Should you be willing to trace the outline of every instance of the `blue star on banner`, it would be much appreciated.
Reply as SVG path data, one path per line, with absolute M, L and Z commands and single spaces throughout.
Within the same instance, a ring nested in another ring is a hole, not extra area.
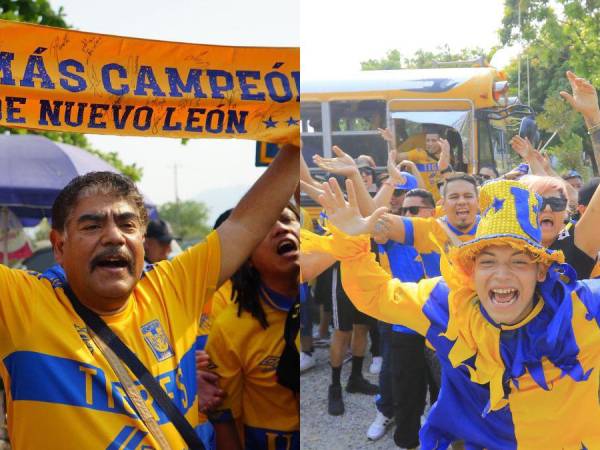
M 271 116 L 266 120 L 262 122 L 266 125 L 266 128 L 272 128 L 276 127 L 277 121 L 273 121 L 272 117 Z
M 292 118 L 291 116 L 287 121 L 288 126 L 293 126 L 298 125 L 300 121 Z

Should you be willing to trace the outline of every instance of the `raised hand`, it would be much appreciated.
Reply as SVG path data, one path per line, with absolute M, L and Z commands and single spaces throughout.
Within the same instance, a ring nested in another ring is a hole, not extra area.
M 318 203 L 319 203 L 319 196 L 323 194 L 323 190 L 317 187 L 316 186 L 317 183 L 313 184 L 310 184 L 304 181 L 305 180 L 300 180 L 300 185 L 301 191 L 308 195 L 311 199 Z
M 363 218 L 359 210 L 354 186 L 351 180 L 346 180 L 346 187 L 348 194 L 348 201 L 346 201 L 338 183 L 333 177 L 327 182 L 322 184 L 324 193 L 319 197 L 320 203 L 325 209 L 329 222 L 345 233 L 351 235 L 355 235 L 368 234 L 372 232 L 379 217 L 388 210 L 384 207 L 376 209 L 370 216 Z
M 324 158 L 319 155 L 313 156 L 313 162 L 321 168 L 331 173 L 348 177 L 359 172 L 356 163 L 352 157 L 344 152 L 339 146 L 333 146 L 332 150 L 337 157 L 331 158 Z
M 450 165 L 450 143 L 445 139 L 441 138 L 437 141 L 440 147 L 440 153 L 438 163 L 438 170 L 441 171 L 446 170 Z
M 378 128 L 377 130 L 382 138 L 386 141 L 390 143 L 393 143 L 393 136 L 390 129 L 389 128 L 381 129 L 383 128 Z
M 566 74 L 572 89 L 572 95 L 562 90 L 560 94 L 573 108 L 582 114 L 585 118 L 594 122 L 595 124 L 600 118 L 600 109 L 598 103 L 598 99 L 596 90 L 593 85 L 583 78 L 576 76 L 572 71 L 567 71 Z
M 527 138 L 523 138 L 518 135 L 516 135 L 511 139 L 510 143 L 514 151 L 522 157 L 526 162 L 533 154 L 533 150 L 534 150 L 533 146 Z
M 397 165 L 396 164 L 397 153 L 396 150 L 393 150 L 388 153 L 387 170 L 391 181 L 398 184 L 406 184 L 406 179 L 402 174 L 400 169 L 402 165 L 405 161 Z

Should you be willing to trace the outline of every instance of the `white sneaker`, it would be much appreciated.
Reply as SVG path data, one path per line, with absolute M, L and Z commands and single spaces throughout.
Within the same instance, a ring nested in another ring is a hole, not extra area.
M 304 352 L 300 352 L 300 371 L 301 373 L 308 370 L 313 367 L 315 366 L 315 361 L 313 356 L 308 354 Z
M 393 422 L 393 418 L 388 418 L 378 411 L 375 419 L 368 429 L 366 434 L 368 439 L 374 441 L 379 439 L 383 437 L 386 433 L 387 429 Z
M 374 356 L 370 365 L 369 369 L 369 373 L 374 374 L 379 374 L 381 370 L 382 366 L 383 358 L 380 356 Z

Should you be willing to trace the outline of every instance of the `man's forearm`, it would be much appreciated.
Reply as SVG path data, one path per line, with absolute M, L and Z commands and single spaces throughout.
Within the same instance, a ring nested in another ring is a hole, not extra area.
M 360 212 L 363 217 L 366 217 L 370 215 L 374 212 L 376 208 L 375 203 L 371 197 L 364 184 L 358 170 L 350 176 L 348 178 L 353 182 L 357 198 L 357 200 Z
M 600 129 L 597 129 L 590 134 L 590 135 L 594 156 L 596 163 L 596 167 L 600 168 Z M 586 126 L 588 130 L 600 124 L 600 110 L 584 115 L 584 119 Z
M 395 188 L 388 183 L 384 183 L 384 184 L 380 189 L 373 199 L 374 207 L 373 212 L 376 208 L 383 207 L 388 207 L 389 209 L 390 204 Z
M 255 183 L 238 204 L 232 212 L 230 217 L 219 227 L 218 231 L 221 243 L 221 270 L 219 278 L 219 284 L 228 279 L 249 256 L 253 249 L 258 245 L 278 219 L 284 208 L 291 198 L 299 182 L 299 148 L 292 146 L 284 146 L 280 151 L 267 170 Z
M 299 151 L 297 147 L 289 146 L 284 146 L 280 151 L 267 170 L 255 183 L 240 201 L 231 214 L 230 220 L 240 223 L 249 233 L 264 236 L 279 217 L 283 209 L 291 198 L 299 182 Z M 259 241 L 263 239 L 261 237 L 255 240 Z

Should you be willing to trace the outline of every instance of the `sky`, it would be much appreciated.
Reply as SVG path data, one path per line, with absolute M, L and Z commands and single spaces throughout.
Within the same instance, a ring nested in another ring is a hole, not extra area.
M 497 32 L 501 25 L 504 0 L 371 0 L 367 2 L 354 0 L 257 0 L 253 2 L 242 0 L 160 0 L 105 0 L 101 2 L 74 0 L 49 0 L 53 7 L 63 6 L 67 22 L 79 30 L 136 37 L 209 44 L 275 46 L 301 46 L 301 68 L 303 76 L 360 70 L 360 61 L 384 57 L 387 51 L 396 48 L 405 56 L 409 56 L 419 49 L 433 50 L 445 43 L 454 50 L 478 45 L 486 50 L 499 43 Z M 264 169 L 254 168 L 254 145 L 253 141 L 195 139 L 183 147 L 178 139 L 87 135 L 93 146 L 104 151 L 116 151 L 124 162 L 136 164 L 144 168 L 144 176 L 139 184 L 143 192 L 158 204 L 175 200 L 175 170 L 179 199 L 204 200 L 211 209 L 211 221 L 223 210 L 234 205 Z
M 360 62 L 368 59 L 385 57 L 388 50 L 398 48 L 403 56 L 411 56 L 417 49 L 432 50 L 446 44 L 453 50 L 478 46 L 487 50 L 499 44 L 497 30 L 501 27 L 504 5 L 504 0 L 371 0 L 367 1 L 313 0 L 301 0 L 301 70 L 312 77 L 321 73 L 333 73 L 360 70 Z

